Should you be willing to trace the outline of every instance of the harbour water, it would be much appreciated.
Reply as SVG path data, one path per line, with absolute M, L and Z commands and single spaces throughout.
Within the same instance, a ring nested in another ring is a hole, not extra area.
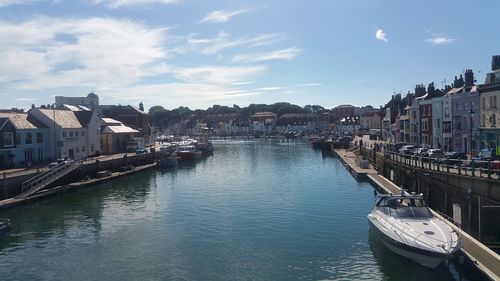
M 368 183 L 355 181 L 337 158 L 313 149 L 302 140 L 257 140 L 253 141 L 222 141 L 214 143 L 214 155 L 195 163 L 183 165 L 175 169 L 146 171 L 76 192 L 66 194 L 29 205 L 1 212 L 0 216 L 12 219 L 13 229 L 9 235 L 0 240 L 0 280 L 286 280 L 483 280 L 477 270 L 453 262 L 434 270 L 429 270 L 397 256 L 389 251 L 371 234 L 366 216 L 370 212 L 373 202 L 373 187 Z

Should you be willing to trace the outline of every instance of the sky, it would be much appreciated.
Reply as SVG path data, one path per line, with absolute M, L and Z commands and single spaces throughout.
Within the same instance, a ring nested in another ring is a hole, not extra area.
M 225 0 L 0 0 L 0 108 L 18 107 L 28 109 L 31 105 L 52 104 L 56 95 L 71 96 L 85 96 L 92 91 L 99 95 L 101 104 L 137 104 L 142 101 L 146 109 L 157 104 L 169 109 L 181 106 L 205 109 L 214 104 L 247 106 L 252 103 L 292 102 L 299 105 L 318 104 L 328 108 L 343 104 L 380 106 L 386 103 L 393 93 L 406 93 L 417 84 L 434 82 L 439 88 L 469 68 L 473 69 L 478 83 L 482 83 L 491 66 L 491 56 L 500 54 L 500 36 L 497 23 L 500 0 L 467 1 L 463 0 L 430 0 L 412 1 L 390 0 L 325 0 L 321 1 L 277 0 L 259 1 Z

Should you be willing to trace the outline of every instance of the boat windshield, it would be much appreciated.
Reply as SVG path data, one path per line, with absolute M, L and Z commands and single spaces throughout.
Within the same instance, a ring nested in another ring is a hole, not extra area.
M 395 199 L 386 201 L 387 204 L 384 206 L 384 212 L 394 217 L 401 218 L 418 218 L 423 219 L 432 218 L 433 216 L 429 209 L 427 207 L 422 199 L 416 198 L 399 198 Z

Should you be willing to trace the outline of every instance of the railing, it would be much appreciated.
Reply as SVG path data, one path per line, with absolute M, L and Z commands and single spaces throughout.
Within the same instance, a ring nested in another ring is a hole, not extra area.
M 493 161 L 475 160 L 451 159 L 443 157 L 427 157 L 409 154 L 403 154 L 392 152 L 385 151 L 385 157 L 394 161 L 408 166 L 435 171 L 443 172 L 474 177 L 480 177 L 490 179 L 500 179 L 500 161 Z
M 82 161 L 80 160 L 72 160 L 74 161 L 65 162 L 61 163 L 54 167 L 31 178 L 26 181 L 22 183 L 22 193 L 16 197 L 20 198 L 24 198 L 30 196 L 34 194 L 45 187 L 59 179 L 71 172 L 81 165 Z

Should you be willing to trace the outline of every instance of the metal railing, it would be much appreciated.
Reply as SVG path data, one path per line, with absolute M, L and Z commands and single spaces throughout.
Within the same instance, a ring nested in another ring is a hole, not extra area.
M 500 161 L 494 161 L 474 160 L 452 159 L 444 157 L 427 157 L 419 155 L 404 154 L 393 152 L 389 152 L 385 151 L 385 157 L 399 163 L 412 167 L 461 175 L 474 177 L 478 177 L 490 179 L 500 179 Z
M 73 171 L 81 165 L 82 161 L 80 160 L 71 160 L 73 161 L 65 162 L 61 163 L 56 166 L 29 179 L 22 184 L 22 193 L 15 197 L 24 198 L 32 195 L 52 183 Z

